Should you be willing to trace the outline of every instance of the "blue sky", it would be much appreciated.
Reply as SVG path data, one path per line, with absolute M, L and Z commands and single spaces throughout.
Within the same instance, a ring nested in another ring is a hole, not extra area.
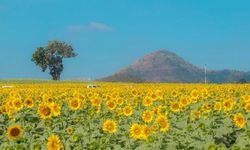
M 176 53 L 193 64 L 200 66 L 207 64 L 209 69 L 222 69 L 226 68 L 239 70 L 250 71 L 250 4 L 250 0 L 211 0 L 207 1 L 195 0 L 117 0 L 27 0 L 0 0 L 0 78 L 51 78 L 47 73 L 42 73 L 39 68 L 30 61 L 32 53 L 40 46 L 45 46 L 49 40 L 55 39 L 64 41 L 73 45 L 75 51 L 79 54 L 77 58 L 65 60 L 65 69 L 62 75 L 63 79 L 88 78 L 97 78 L 109 75 L 130 64 L 147 53 L 160 49 L 167 49 Z

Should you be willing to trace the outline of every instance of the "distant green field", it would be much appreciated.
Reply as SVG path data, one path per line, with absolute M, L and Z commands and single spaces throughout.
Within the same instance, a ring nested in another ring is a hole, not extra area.
M 57 83 L 55 84 L 62 83 L 86 83 L 90 82 L 92 83 L 93 81 L 76 80 L 67 80 L 55 81 L 51 80 L 37 79 L 0 79 L 0 84 L 33 84 L 48 83 Z

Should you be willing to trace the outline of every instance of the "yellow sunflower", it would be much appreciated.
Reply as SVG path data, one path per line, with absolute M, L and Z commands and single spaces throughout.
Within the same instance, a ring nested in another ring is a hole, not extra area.
M 159 124 L 161 128 L 160 129 L 161 132 L 165 132 L 168 131 L 170 126 L 169 127 L 169 123 L 167 117 L 164 115 L 159 115 L 156 120 L 158 124 Z
M 48 139 L 48 144 L 47 142 L 48 148 L 48 150 L 58 150 L 62 149 L 63 146 L 60 140 L 58 135 L 51 135 Z
M 72 127 L 68 127 L 66 130 L 66 131 L 69 135 L 73 135 L 72 134 L 74 130 Z
M 151 128 L 146 125 L 142 125 L 144 126 L 141 126 L 142 130 L 141 128 L 142 132 L 141 138 L 145 140 L 147 140 L 151 133 L 152 133 Z
M 103 124 L 103 131 L 110 133 L 116 133 L 117 131 L 117 123 L 115 121 L 111 120 L 107 119 L 109 120 L 105 120 Z
M 151 97 L 145 96 L 147 97 L 144 97 L 142 102 L 143 106 L 151 106 L 153 103 L 153 99 Z
M 235 115 L 234 118 L 235 124 L 240 128 L 241 128 L 245 127 L 246 123 L 246 121 L 242 113 L 239 113 Z
M 250 102 L 248 102 L 244 107 L 245 111 L 250 113 Z
M 223 104 L 224 111 L 229 111 L 233 109 L 234 104 L 233 100 L 229 99 L 227 100 L 225 100 Z
M 143 112 L 142 117 L 143 121 L 147 123 L 150 123 L 151 122 L 153 118 L 154 112 L 150 111 L 151 110 L 147 110 Z
M 29 98 L 25 100 L 25 104 L 27 108 L 33 108 L 34 106 L 34 102 L 32 98 Z
M 132 125 L 130 129 L 130 134 L 133 139 L 138 139 L 142 138 L 143 131 L 141 125 L 140 125 L 136 123 Z
M 69 106 L 71 109 L 72 110 L 78 110 L 80 108 L 81 104 L 81 102 L 79 98 L 73 98 L 75 99 L 71 99 L 69 102 Z
M 117 100 L 116 100 L 118 105 L 121 106 L 123 105 L 124 101 L 123 99 L 119 97 Z
M 172 111 L 175 112 L 180 112 L 180 104 L 177 102 L 171 102 L 171 106 L 170 106 Z
M 95 97 L 91 99 L 91 105 L 97 107 L 99 107 L 101 105 L 102 101 L 100 98 L 96 97 Z
M 22 136 L 23 131 L 20 125 L 13 125 L 9 127 L 8 127 L 7 131 L 7 135 L 9 140 L 16 140 Z
M 219 111 L 221 111 L 222 107 L 221 102 L 216 102 L 214 106 L 214 110 Z
M 50 105 L 52 109 L 53 116 L 59 116 L 61 113 L 61 107 L 58 103 L 52 102 Z
M 43 103 L 42 102 L 39 106 L 38 111 L 38 113 L 42 119 L 50 118 L 52 115 L 52 110 L 50 106 L 50 105 Z
M 18 99 L 14 99 L 13 104 L 15 110 L 18 111 L 22 110 L 23 108 L 23 103 L 21 99 L 17 98 Z
M 115 101 L 111 100 L 109 100 L 106 102 L 106 106 L 107 106 L 109 110 L 114 110 L 116 108 L 116 104 Z
M 125 108 L 124 106 L 123 113 L 124 115 L 128 117 L 129 115 L 130 117 L 133 113 L 133 110 L 131 106 L 126 106 Z

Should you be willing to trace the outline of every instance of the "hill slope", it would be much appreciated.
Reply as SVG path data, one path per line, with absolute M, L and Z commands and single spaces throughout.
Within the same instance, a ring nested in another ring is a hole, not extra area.
M 204 82 L 204 70 L 186 61 L 174 53 L 164 50 L 158 50 L 160 51 L 153 52 L 144 56 L 143 58 L 139 59 L 134 63 L 126 68 L 121 70 L 113 75 L 106 77 L 100 80 L 106 81 L 117 82 L 140 82 L 144 81 L 153 82 L 162 82 L 185 83 L 195 83 Z M 240 78 L 244 78 L 250 81 L 250 72 L 245 72 L 229 70 L 215 71 L 209 71 L 208 69 L 207 74 L 208 81 L 212 83 L 216 83 L 237 82 Z

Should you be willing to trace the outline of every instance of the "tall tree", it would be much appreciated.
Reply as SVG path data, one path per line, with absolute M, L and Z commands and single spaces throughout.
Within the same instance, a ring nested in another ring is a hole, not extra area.
M 68 45 L 67 43 L 60 41 L 55 40 L 53 41 L 49 41 L 48 45 L 45 47 L 38 47 L 32 56 L 32 61 L 43 70 L 41 71 L 44 72 L 48 69 L 49 69 L 49 72 L 52 77 L 53 80 L 60 80 L 60 76 L 63 71 L 64 68 L 63 63 L 63 59 L 66 58 L 76 57 L 77 55 L 71 45 Z

